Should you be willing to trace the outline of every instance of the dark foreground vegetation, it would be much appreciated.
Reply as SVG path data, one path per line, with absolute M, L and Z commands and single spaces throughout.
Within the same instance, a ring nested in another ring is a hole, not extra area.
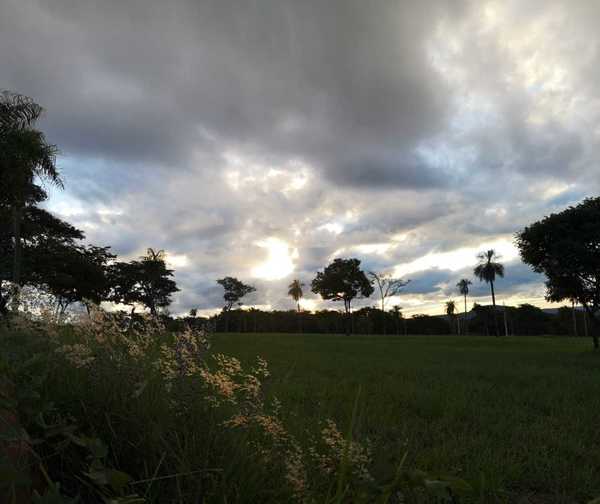
M 582 338 L 490 338 L 471 336 L 372 336 L 253 334 L 216 334 L 210 345 L 203 331 L 170 332 L 152 321 L 124 332 L 108 317 L 94 314 L 89 323 L 73 327 L 21 320 L 14 329 L 0 331 L 3 420 L 8 410 L 18 414 L 18 424 L 3 423 L 0 485 L 7 499 L 33 491 L 40 495 L 33 502 L 189 503 L 204 502 L 325 502 L 586 503 L 600 493 L 597 415 L 600 403 L 595 392 L 600 375 L 598 356 Z
M 472 502 L 474 487 L 460 477 L 420 470 L 402 453 L 391 451 L 379 462 L 373 447 L 384 439 L 363 429 L 362 415 L 371 390 L 357 386 L 346 403 L 323 404 L 322 414 L 312 414 L 305 420 L 295 417 L 298 405 L 291 395 L 282 400 L 273 391 L 291 376 L 289 370 L 276 379 L 264 359 L 255 357 L 243 361 L 224 355 L 218 345 L 212 349 L 208 333 L 200 330 L 172 333 L 152 319 L 124 330 L 111 315 L 95 310 L 77 325 L 59 326 L 31 316 L 13 320 L 12 330 L 0 329 L 0 420 L 0 502 L 75 503 L 172 503 L 391 502 Z M 304 368 L 305 376 L 297 384 L 310 377 L 310 368 Z M 333 391 L 338 385 L 332 382 L 327 385 Z

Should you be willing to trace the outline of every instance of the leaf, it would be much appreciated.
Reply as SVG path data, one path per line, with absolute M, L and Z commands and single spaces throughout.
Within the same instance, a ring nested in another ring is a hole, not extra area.
M 109 484 L 116 493 L 121 493 L 125 488 L 132 480 L 131 476 L 124 472 L 118 470 L 112 469 L 106 469 L 106 478 Z

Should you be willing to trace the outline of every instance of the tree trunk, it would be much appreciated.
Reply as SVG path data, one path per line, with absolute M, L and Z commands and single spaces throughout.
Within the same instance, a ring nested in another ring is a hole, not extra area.
M 12 207 L 13 233 L 14 246 L 13 257 L 13 265 L 12 278 L 14 293 L 13 291 L 12 307 L 13 311 L 17 311 L 20 303 L 21 272 L 22 258 L 21 224 L 22 222 L 22 207 L 16 204 Z
M 463 330 L 466 336 L 467 333 L 468 335 L 468 328 L 467 330 L 468 325 L 467 320 L 467 297 L 465 293 L 464 298 L 464 317 Z
M 8 303 L 8 298 L 4 295 L 0 279 L 0 318 L 8 320 L 8 309 L 7 305 Z
M 350 315 L 351 317 L 350 310 L 350 302 L 346 300 L 344 300 L 345 314 L 345 318 L 344 316 L 345 321 L 344 326 L 346 336 L 349 336 L 350 332 L 350 327 L 349 327 L 351 322 L 349 319 Z
M 13 283 L 19 286 L 21 285 L 21 270 L 22 254 L 21 231 L 22 208 L 16 205 L 12 209 L 13 231 L 14 248 L 13 259 L 13 266 L 12 279 Z
M 496 302 L 495 297 L 494 284 L 492 280 L 490 283 L 492 299 L 493 309 L 493 316 L 494 324 L 495 336 L 498 337 L 500 336 L 498 326 L 497 316 L 496 309 Z
M 587 313 L 592 323 L 592 336 L 594 348 L 596 350 L 600 349 L 600 345 L 598 336 L 598 332 L 600 332 L 600 320 L 597 318 L 594 310 L 590 310 L 588 306 L 584 304 L 584 322 L 587 322 L 585 317 Z M 587 337 L 587 323 L 585 323 L 586 333 Z
M 573 337 L 577 337 L 578 336 L 577 331 L 577 322 L 576 317 L 575 302 L 573 299 L 572 304 L 572 310 L 573 330 Z

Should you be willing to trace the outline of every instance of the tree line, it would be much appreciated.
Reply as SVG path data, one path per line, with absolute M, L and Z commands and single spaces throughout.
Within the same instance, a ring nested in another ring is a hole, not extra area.
M 43 183 L 62 188 L 63 181 L 56 165 L 58 150 L 36 126 L 44 109 L 32 99 L 6 90 L 0 96 L 0 316 L 7 318 L 11 307 L 18 309 L 22 286 L 30 286 L 44 290 L 55 297 L 57 314 L 64 314 L 72 304 L 109 302 L 128 307 L 132 319 L 138 306 L 154 316 L 165 315 L 173 294 L 179 290 L 167 265 L 164 251 L 148 248 L 145 256 L 121 262 L 108 246 L 84 244 L 85 233 L 39 206 L 49 197 Z M 343 303 L 343 313 L 325 310 L 310 314 L 300 309 L 305 285 L 297 278 L 288 286 L 288 294 L 297 305 L 294 320 L 297 329 L 314 332 L 409 333 L 437 334 L 450 332 L 465 333 L 510 334 L 510 327 L 529 332 L 534 331 L 521 321 L 537 317 L 540 321 L 545 319 L 529 305 L 499 310 L 496 305 L 495 280 L 506 272 L 493 249 L 479 254 L 479 263 L 473 271 L 475 277 L 489 284 L 492 307 L 475 306 L 469 314 L 467 307 L 470 279 L 461 279 L 457 285 L 458 293 L 464 298 L 463 316 L 457 317 L 457 304 L 452 300 L 446 302 L 446 318 L 417 315 L 407 319 L 403 317 L 400 306 L 386 307 L 389 300 L 398 296 L 409 281 L 385 273 L 362 270 L 360 260 L 353 258 L 336 258 L 313 278 L 309 287 L 324 300 Z M 546 298 L 554 302 L 566 301 L 582 306 L 585 327 L 589 325 L 594 344 L 598 348 L 600 297 L 600 198 L 588 198 L 582 202 L 524 228 L 515 238 L 522 260 L 546 278 Z M 287 312 L 273 312 L 268 317 L 258 310 L 240 310 L 245 296 L 256 288 L 228 275 L 216 281 L 224 288 L 224 307 L 217 321 L 222 330 L 242 330 L 269 324 L 281 332 L 289 324 Z M 375 292 L 379 299 L 377 308 L 367 307 L 352 311 L 353 300 L 368 298 Z M 556 325 L 540 322 L 547 332 Z M 571 312 L 574 327 L 580 314 Z

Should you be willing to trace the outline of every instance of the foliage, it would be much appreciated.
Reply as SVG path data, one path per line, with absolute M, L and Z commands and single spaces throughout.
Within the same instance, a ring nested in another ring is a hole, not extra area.
M 171 302 L 171 295 L 179 290 L 174 280 L 172 280 L 173 270 L 167 268 L 163 254 L 148 249 L 147 255 L 129 262 L 117 262 L 111 265 L 109 272 L 111 291 L 109 298 L 111 301 L 135 307 L 136 304 L 140 304 L 149 309 L 152 315 L 156 315 L 159 308 L 167 307 Z
M 537 272 L 546 275 L 546 296 L 549 301 L 575 300 L 584 307 L 595 327 L 593 335 L 595 348 L 599 346 L 597 333 L 600 329 L 600 322 L 597 317 L 597 313 L 600 309 L 600 198 L 588 198 L 581 203 L 556 214 L 552 214 L 539 221 L 528 226 L 517 235 L 517 244 L 523 261 L 531 266 Z
M 372 456 L 368 441 L 362 442 L 352 435 L 358 416 L 354 415 L 347 434 L 343 436 L 333 420 L 327 419 L 308 436 L 299 437 L 286 427 L 284 406 L 273 396 L 267 396 L 265 385 L 272 378 L 266 361 L 259 358 L 253 367 L 246 367 L 237 359 L 211 350 L 209 334 L 204 329 L 170 333 L 155 319 L 146 319 L 143 325 L 124 332 L 118 318 L 95 308 L 74 325 L 66 326 L 20 317 L 12 332 L 0 332 L 0 376 L 14 385 L 10 408 L 15 408 L 45 482 L 37 486 L 36 502 L 111 502 L 115 503 L 168 502 L 319 502 L 329 493 L 333 502 L 349 501 L 356 502 L 387 502 L 391 493 L 410 492 L 438 495 L 441 484 L 448 488 L 440 494 L 449 499 L 453 482 L 433 484 L 438 478 L 399 466 L 398 479 L 378 482 L 371 472 Z M 3 472 L 3 488 L 30 488 L 27 466 L 15 472 Z
M 493 249 L 478 254 L 479 264 L 475 267 L 474 272 L 475 276 L 479 278 L 480 281 L 484 281 L 490 285 L 492 299 L 494 326 L 496 336 L 500 335 L 498 326 L 496 308 L 496 301 L 494 287 L 494 282 L 496 281 L 496 277 L 504 277 L 504 266 L 496 260 L 500 258 Z
M 288 287 L 288 294 L 297 304 L 298 312 L 300 312 L 300 306 L 299 302 L 303 295 L 303 289 L 304 285 L 299 279 L 294 279 Z
M 312 291 L 316 294 L 320 294 L 324 300 L 343 301 L 346 313 L 350 313 L 351 301 L 357 297 L 368 297 L 372 294 L 374 290 L 372 285 L 365 274 L 360 268 L 360 260 L 352 258 L 348 259 L 337 258 L 321 272 L 318 272 L 311 285 Z
M 469 285 L 473 284 L 470 280 L 466 279 L 461 279 L 457 284 L 458 289 L 460 294 L 466 297 L 469 293 Z
M 227 311 L 231 310 L 234 304 L 241 306 L 241 299 L 246 296 L 246 295 L 255 291 L 255 287 L 246 284 L 234 277 L 227 276 L 216 281 L 224 288 L 224 299 L 226 303 L 224 310 Z
M 21 279 L 23 284 L 40 287 L 49 285 L 60 276 L 61 272 L 68 272 L 75 258 L 80 265 L 89 256 L 82 258 L 77 255 L 92 249 L 83 248 L 77 245 L 76 241 L 83 238 L 83 232 L 77 229 L 46 211 L 31 205 L 23 207 L 21 227 L 21 244 L 24 254 L 21 266 Z M 15 245 L 12 217 L 8 205 L 0 205 L 0 283 L 12 280 L 14 263 L 12 259 Z M 10 293 L 7 289 L 0 286 L 0 299 L 6 299 Z M 88 279 L 97 281 L 99 277 L 95 276 Z
M 475 276 L 479 278 L 480 281 L 484 281 L 491 284 L 496 280 L 496 276 L 503 277 L 504 275 L 504 265 L 495 261 L 499 258 L 493 249 L 488 250 L 488 251 L 480 253 L 478 256 L 480 263 L 475 267 L 474 272 Z
M 43 112 L 43 108 L 32 99 L 26 96 L 5 90 L 0 95 L 0 136 L 3 136 L 10 132 L 23 129 L 28 127 L 40 118 Z

